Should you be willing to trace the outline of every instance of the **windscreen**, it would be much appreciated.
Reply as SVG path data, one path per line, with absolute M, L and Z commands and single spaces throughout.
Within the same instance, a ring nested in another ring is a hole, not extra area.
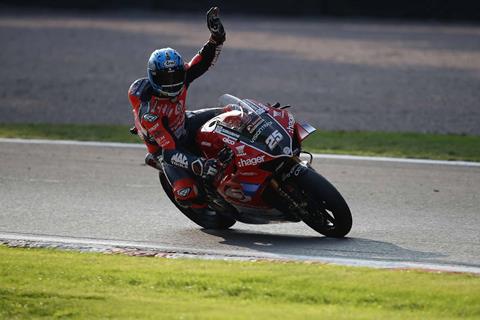
M 226 127 L 239 133 L 242 141 L 273 156 L 286 155 L 291 155 L 291 138 L 282 126 L 268 114 L 268 107 L 254 101 L 246 99 L 242 100 L 230 95 L 223 95 L 219 100 L 222 106 L 229 105 L 234 111 L 231 117 L 227 117 L 221 125 Z

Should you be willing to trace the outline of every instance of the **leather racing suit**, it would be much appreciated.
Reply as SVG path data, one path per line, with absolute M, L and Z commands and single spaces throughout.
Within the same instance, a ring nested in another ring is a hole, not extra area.
M 204 74 L 217 60 L 223 44 L 211 38 L 185 67 L 186 75 L 184 87 L 178 96 L 173 98 L 155 95 L 148 78 L 141 78 L 133 82 L 128 91 L 128 96 L 131 104 L 137 133 L 144 142 L 148 151 L 146 161 L 148 165 L 159 166 L 148 162 L 154 159 L 162 159 L 161 165 L 172 188 L 175 198 L 180 205 L 195 208 L 207 207 L 203 200 L 203 192 L 197 182 L 201 173 L 203 161 L 197 154 L 195 147 L 195 136 L 198 129 L 207 121 L 219 113 L 219 108 L 206 109 L 195 111 L 187 111 L 185 106 L 189 85 L 197 78 Z

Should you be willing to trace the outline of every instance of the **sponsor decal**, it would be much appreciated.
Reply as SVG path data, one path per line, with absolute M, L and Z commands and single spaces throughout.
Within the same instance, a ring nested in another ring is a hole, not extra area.
M 216 125 L 215 132 L 220 134 L 225 135 L 231 138 L 237 139 L 241 136 L 240 135 L 236 133 L 226 129 L 224 127 Z
M 270 136 L 269 135 L 265 141 L 270 150 L 273 150 L 278 144 L 282 139 L 283 141 L 283 135 L 277 130 L 275 130 Z
M 264 105 L 260 103 L 256 103 L 250 100 L 247 99 L 243 101 L 245 102 L 254 110 L 255 114 L 259 115 L 269 111 L 269 108 Z
M 253 136 L 252 139 L 253 142 L 255 142 L 264 130 L 269 127 L 273 123 L 270 121 L 263 123 L 262 126 L 260 126 Z
M 191 190 L 191 188 L 187 187 L 188 188 L 184 188 L 178 191 L 177 190 L 177 195 L 179 195 L 181 197 L 187 197 L 189 194 Z
M 246 154 L 244 150 L 245 149 L 245 145 L 241 144 L 243 145 L 236 146 L 236 150 L 237 156 L 245 156 Z
M 148 113 L 144 115 L 143 118 L 144 119 L 149 122 L 155 122 L 158 118 L 158 116 Z
M 167 146 L 170 142 L 165 136 L 166 135 L 162 135 L 158 140 L 158 143 L 161 148 L 163 148 Z
M 234 142 L 233 140 L 228 138 L 229 137 L 224 137 L 222 140 L 223 142 L 230 145 L 234 145 L 235 144 L 235 140 Z
M 295 121 L 293 115 L 292 116 L 289 112 L 288 114 L 288 122 L 287 131 L 291 134 L 293 134 L 294 130 Z
M 273 116 L 276 117 L 283 117 L 283 112 L 278 111 L 274 110 L 273 111 Z
M 283 149 L 283 153 L 289 155 L 291 154 L 291 150 L 290 147 L 286 146 L 288 147 L 284 147 Z
M 264 162 L 265 160 L 265 155 L 264 155 L 256 157 L 247 159 L 240 159 L 237 163 L 238 166 L 241 167 L 250 166 L 254 166 Z
M 184 154 L 180 153 L 176 153 L 176 154 L 172 156 L 171 161 L 172 164 L 186 169 L 187 167 L 188 169 L 188 163 L 187 158 Z
M 163 67 L 170 68 L 176 66 L 176 62 L 173 60 L 166 60 L 163 65 L 165 66 Z
M 247 125 L 247 130 L 249 133 L 253 133 L 263 121 L 264 120 L 260 117 L 257 117 L 251 124 Z
M 298 164 L 294 166 L 293 166 L 288 173 L 283 176 L 283 181 L 284 181 L 289 178 L 293 176 L 299 176 L 303 171 L 307 169 L 304 165 Z

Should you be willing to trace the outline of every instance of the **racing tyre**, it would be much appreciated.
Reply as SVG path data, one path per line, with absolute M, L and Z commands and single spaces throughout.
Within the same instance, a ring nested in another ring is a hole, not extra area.
M 307 200 L 307 208 L 308 214 L 301 219 L 310 227 L 316 231 L 328 237 L 341 238 L 348 234 L 352 226 L 352 218 L 350 210 L 345 200 L 332 184 L 314 170 L 310 168 L 304 174 L 295 178 L 294 183 L 303 198 Z
M 161 184 L 167 195 L 173 204 L 187 217 L 192 221 L 203 228 L 208 229 L 213 229 L 220 230 L 229 228 L 235 224 L 236 220 L 221 214 L 213 210 L 207 208 L 203 209 L 203 213 L 198 212 L 191 209 L 180 206 L 176 201 L 174 197 L 172 189 L 169 183 L 164 174 L 160 172 L 159 176 Z

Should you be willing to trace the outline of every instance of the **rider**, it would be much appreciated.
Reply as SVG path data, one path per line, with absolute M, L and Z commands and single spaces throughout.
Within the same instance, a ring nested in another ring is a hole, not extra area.
M 146 164 L 158 169 L 163 169 L 172 188 L 175 199 L 182 206 L 201 209 L 207 206 L 202 199 L 202 191 L 198 186 L 197 181 L 198 177 L 206 178 L 214 176 L 217 172 L 218 160 L 201 158 L 195 154 L 194 144 L 195 140 L 195 133 L 202 124 L 219 113 L 219 108 L 204 109 L 192 112 L 186 110 L 185 103 L 187 95 L 187 90 L 191 82 L 206 72 L 217 60 L 226 37 L 224 28 L 219 18 L 219 10 L 216 6 L 207 11 L 207 26 L 211 34 L 210 39 L 189 63 L 185 63 L 179 53 L 171 48 L 165 48 L 153 51 L 148 61 L 147 70 L 148 78 L 142 78 L 135 81 L 130 87 L 128 93 L 135 121 L 135 127 L 131 131 L 138 134 L 146 145 L 148 152 L 145 159 Z

